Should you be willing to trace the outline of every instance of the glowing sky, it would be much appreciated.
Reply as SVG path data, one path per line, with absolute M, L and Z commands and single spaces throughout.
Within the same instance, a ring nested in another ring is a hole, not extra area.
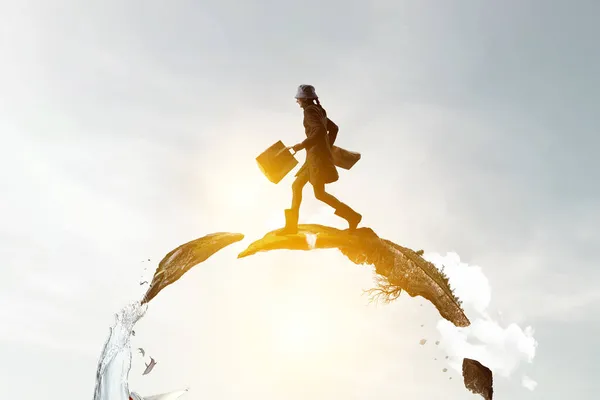
M 340 126 L 337 145 L 362 153 L 363 158 L 330 189 L 364 215 L 363 224 L 401 245 L 439 253 L 456 252 L 464 263 L 480 266 L 492 289 L 489 312 L 506 324 L 533 325 L 539 346 L 533 363 L 496 383 L 497 398 L 558 400 L 590 396 L 594 387 L 600 325 L 597 250 L 600 245 L 600 202 L 597 125 L 599 51 L 598 2 L 479 1 L 304 1 L 300 2 L 232 1 L 0 1 L 0 136 L 0 250 L 3 278 L 0 282 L 0 390 L 5 398 L 78 400 L 92 395 L 97 360 L 115 312 L 142 293 L 138 281 L 146 266 L 150 274 L 162 256 L 182 243 L 216 231 L 244 232 L 247 240 L 223 250 L 160 294 L 137 326 L 133 347 L 142 347 L 159 362 L 150 375 L 142 376 L 143 361 L 134 355 L 131 388 L 144 395 L 190 387 L 189 399 L 472 399 L 455 370 L 444 371 L 443 352 L 430 344 L 439 339 L 437 311 L 424 300 L 402 297 L 391 306 L 373 306 L 361 292 L 372 285 L 372 271 L 353 265 L 335 251 L 279 252 L 235 259 L 246 244 L 283 222 L 283 209 L 289 206 L 291 176 L 275 186 L 260 174 L 253 158 L 278 139 L 290 145 L 303 139 L 302 116 L 293 98 L 298 84 L 313 83 L 330 117 Z M 341 227 L 345 224 L 317 202 L 307 188 L 301 218 Z

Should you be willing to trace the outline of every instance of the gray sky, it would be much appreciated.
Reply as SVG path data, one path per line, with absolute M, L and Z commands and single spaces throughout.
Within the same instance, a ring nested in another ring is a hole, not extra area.
M 0 234 L 3 278 L 1 282 L 0 385 L 4 398 L 81 398 L 92 395 L 97 360 L 115 312 L 139 294 L 138 278 L 146 266 L 153 270 L 160 258 L 180 244 L 215 231 L 246 233 L 247 240 L 222 251 L 159 295 L 138 327 L 133 347 L 142 347 L 159 362 L 152 374 L 142 377 L 143 361 L 134 357 L 131 388 L 146 395 L 190 386 L 190 398 L 339 399 L 470 399 L 458 375 L 443 374 L 434 349 L 417 345 L 420 337 L 436 338 L 437 312 L 422 299 L 403 298 L 389 306 L 370 306 L 361 292 L 373 283 L 370 269 L 353 265 L 333 251 L 263 253 L 241 261 L 234 258 L 243 247 L 282 221 L 282 210 L 289 205 L 291 176 L 275 186 L 261 176 L 253 158 L 277 139 L 291 145 L 303 139 L 302 115 L 293 98 L 298 83 L 314 84 L 330 117 L 340 126 L 338 145 L 364 154 L 362 160 L 331 187 L 331 192 L 363 213 L 363 224 L 399 244 L 438 253 L 457 252 L 464 263 L 481 266 L 492 287 L 492 309 L 502 311 L 504 321 L 533 326 L 539 346 L 534 361 L 523 371 L 539 383 L 533 393 L 520 385 L 521 372 L 495 381 L 498 398 L 554 400 L 590 396 L 596 376 L 600 321 L 597 256 L 600 240 L 600 168 L 596 165 L 600 56 L 597 48 L 599 4 L 594 1 L 370 1 L 237 2 L 229 1 L 44 1 L 0 2 L 0 131 L 3 139 L 0 148 Z M 307 188 L 301 218 L 344 226 L 317 202 Z M 289 333 L 301 325 L 324 327 L 300 339 Z

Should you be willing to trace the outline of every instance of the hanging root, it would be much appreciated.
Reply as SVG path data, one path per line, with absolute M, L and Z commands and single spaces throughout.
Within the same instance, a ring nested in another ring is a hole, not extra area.
M 380 275 L 376 275 L 376 282 L 377 286 L 373 288 L 363 291 L 369 295 L 369 302 L 373 302 L 377 303 L 381 301 L 386 304 L 390 303 L 397 299 L 400 295 L 402 291 L 401 287 L 396 285 L 390 284 L 387 278 Z

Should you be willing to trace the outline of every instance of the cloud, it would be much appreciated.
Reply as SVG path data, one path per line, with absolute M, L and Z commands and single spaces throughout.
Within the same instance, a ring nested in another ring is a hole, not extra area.
M 448 276 L 452 287 L 459 298 L 463 303 L 463 307 L 472 308 L 480 314 L 485 315 L 485 311 L 489 306 L 491 299 L 491 287 L 487 278 L 479 266 L 470 266 L 464 263 L 460 262 L 460 257 L 455 253 L 449 253 L 444 257 L 438 254 L 425 254 L 424 257 L 429 261 L 435 264 L 439 269 L 443 269 Z
M 533 380 L 529 377 L 525 375 L 522 379 L 522 385 L 526 388 L 532 391 L 535 390 L 536 386 L 537 386 L 537 382 Z
M 471 266 L 461 262 L 459 256 L 455 253 L 448 253 L 445 257 L 438 254 L 424 254 L 425 258 L 433 263 L 447 274 L 450 284 L 458 298 L 463 302 L 463 306 L 472 323 L 469 327 L 459 328 L 444 320 L 440 320 L 437 324 L 437 328 L 441 335 L 440 347 L 445 350 L 449 357 L 450 366 L 461 372 L 462 358 L 469 358 L 477 360 L 491 369 L 493 373 L 507 378 L 512 374 L 524 363 L 531 363 L 535 356 L 537 345 L 532 327 L 528 326 L 523 329 L 515 323 L 511 323 L 504 327 L 501 323 L 489 315 L 488 310 L 491 299 L 491 288 L 488 280 L 479 266 Z

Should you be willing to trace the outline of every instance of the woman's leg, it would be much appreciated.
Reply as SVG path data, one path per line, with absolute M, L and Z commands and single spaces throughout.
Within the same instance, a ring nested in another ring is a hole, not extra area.
M 296 178 L 292 185 L 292 203 L 291 208 L 285 210 L 285 216 L 286 224 L 281 233 L 286 234 L 293 234 L 297 233 L 298 227 L 299 211 L 302 200 L 302 192 L 304 187 L 309 180 L 308 171 L 304 173 L 300 173 Z
M 299 212 L 300 207 L 302 200 L 302 193 L 305 186 L 309 182 L 309 177 L 307 173 L 303 173 L 296 177 L 296 178 L 292 185 L 292 199 L 291 210 L 296 211 L 294 212 Z
M 338 209 L 342 203 L 334 196 L 330 194 L 325 191 L 325 184 L 313 184 L 313 187 L 315 198 L 327 204 L 333 208 Z
M 362 218 L 362 216 L 347 205 L 343 203 L 334 196 L 326 192 L 324 184 L 313 184 L 314 193 L 316 198 L 321 201 L 327 204 L 335 209 L 335 214 L 347 220 L 350 230 L 356 229 Z

